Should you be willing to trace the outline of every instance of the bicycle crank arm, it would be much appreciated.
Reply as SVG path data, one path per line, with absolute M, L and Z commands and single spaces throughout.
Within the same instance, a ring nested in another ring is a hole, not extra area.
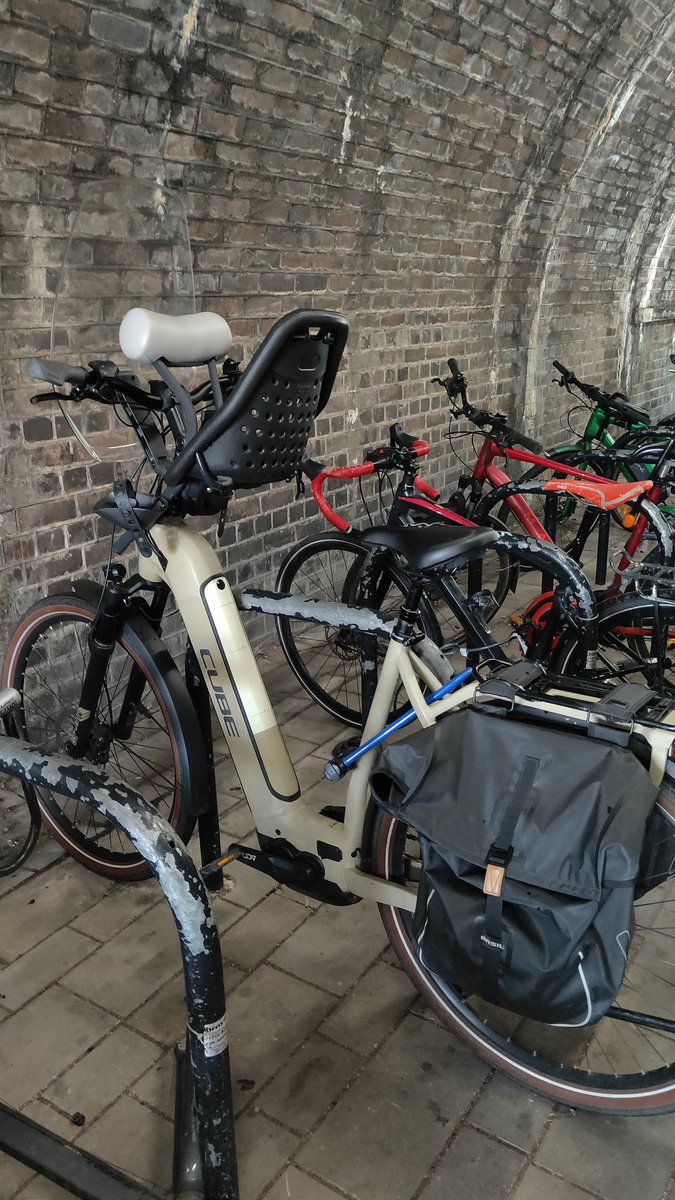
M 288 855 L 281 853 L 271 853 L 232 842 L 228 849 L 228 857 L 234 855 L 241 862 L 287 886 L 309 888 L 323 878 L 321 864 L 310 856 L 302 854 L 287 844 Z
M 284 839 L 269 839 L 270 847 L 275 847 L 278 852 L 262 850 L 233 843 L 229 846 L 226 858 L 230 859 L 235 857 L 240 861 L 300 893 L 329 904 L 343 906 L 360 902 L 361 897 L 340 888 L 336 883 L 325 879 L 321 860 L 308 853 L 299 851 Z M 202 874 L 217 869 L 218 864 L 214 863 L 203 869 Z

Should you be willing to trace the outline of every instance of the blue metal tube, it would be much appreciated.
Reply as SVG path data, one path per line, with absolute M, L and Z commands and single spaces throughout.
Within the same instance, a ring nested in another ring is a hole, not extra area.
M 416 711 L 412 708 L 403 713 L 397 720 L 387 725 L 379 732 L 345 756 L 333 759 L 324 767 L 324 774 L 327 779 L 334 780 L 340 779 L 363 755 L 380 744 L 393 734 L 414 721 L 416 717 Z M 425 697 L 426 703 L 430 704 L 441 699 L 458 689 L 471 679 L 473 675 L 473 668 L 467 668 L 444 685 Z

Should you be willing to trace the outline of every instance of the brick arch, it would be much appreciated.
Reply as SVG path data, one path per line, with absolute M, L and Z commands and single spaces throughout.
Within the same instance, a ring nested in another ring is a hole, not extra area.
M 657 197 L 650 212 L 651 218 L 639 260 L 636 264 L 629 306 L 625 314 L 624 331 L 624 377 L 627 388 L 637 404 L 647 407 L 660 417 L 675 411 L 675 377 L 670 355 L 675 352 L 675 190 L 671 177 Z
M 664 102 L 663 58 L 675 31 L 675 14 L 669 12 L 618 81 L 555 208 L 555 214 L 530 296 L 530 319 L 524 411 L 527 423 L 533 423 L 546 441 L 556 441 L 556 432 L 546 410 L 540 399 L 550 378 L 552 357 L 573 358 L 580 376 L 593 372 L 609 386 L 628 385 L 630 374 L 627 356 L 635 290 L 642 265 L 649 256 L 665 193 L 672 176 L 672 125 L 652 119 Z
M 528 164 L 510 214 L 499 249 L 499 267 L 494 291 L 490 383 L 495 384 L 501 376 L 501 366 L 509 355 L 516 355 L 522 380 L 526 381 L 529 361 L 527 339 L 531 340 L 530 324 L 536 317 L 532 302 L 523 305 L 513 327 L 511 337 L 500 341 L 498 330 L 503 321 L 503 310 L 510 305 L 509 284 L 517 251 L 528 238 L 527 225 L 541 205 L 540 194 L 546 176 L 563 177 L 562 164 L 566 155 L 566 126 L 572 115 L 573 106 L 584 106 L 579 96 L 594 71 L 611 37 L 619 31 L 625 20 L 625 10 L 617 4 L 608 15 L 606 22 L 599 23 L 591 32 L 586 45 L 566 76 L 559 95 L 547 115 L 538 146 Z M 539 248 L 539 263 L 533 271 L 533 287 L 538 286 L 545 267 L 546 256 L 555 234 L 555 218 L 548 221 L 548 232 Z M 515 401 L 521 419 L 528 420 L 531 416 L 526 383 Z M 608 106 L 590 136 L 590 142 L 599 137 L 607 117 Z
M 304 302 L 343 309 L 352 318 L 348 366 L 318 427 L 311 453 L 329 460 L 353 459 L 398 419 L 434 444 L 428 472 L 444 488 L 459 470 L 441 437 L 448 425 L 441 395 L 430 383 L 450 352 L 462 356 L 476 401 L 494 399 L 513 416 L 524 409 L 525 349 L 561 187 L 568 186 L 607 110 L 608 98 L 654 48 L 660 27 L 672 11 L 668 0 L 641 7 L 607 0 L 401 0 L 385 5 L 372 0 L 277 0 L 272 4 L 193 4 L 183 0 L 149 10 L 135 0 L 114 10 L 89 0 L 12 0 L 12 22 L 4 22 L 0 132 L 4 162 L 0 195 L 0 314 L 3 360 L 0 412 L 0 469 L 5 486 L 0 521 L 0 589 L 7 621 L 50 583 L 74 573 L 91 573 L 106 556 L 90 517 L 92 502 L 109 483 L 109 468 L 86 462 L 58 414 L 28 408 L 22 362 L 49 347 L 48 314 L 69 220 L 82 181 L 103 174 L 161 180 L 182 191 L 188 207 L 199 297 L 231 320 L 240 353 L 248 357 L 277 315 Z M 292 539 L 320 526 L 311 504 L 284 485 L 236 497 L 226 531 L 222 558 L 235 576 L 265 583 Z M 633 244 L 634 264 L 620 260 L 637 307 L 644 290 L 640 264 L 653 259 L 669 215 L 652 174 L 633 188 L 633 200 L 653 213 Z M 628 146 L 670 137 L 670 102 L 661 94 L 669 66 L 665 47 L 645 76 L 643 91 L 658 100 L 628 132 Z M 590 366 L 602 374 L 609 359 Z

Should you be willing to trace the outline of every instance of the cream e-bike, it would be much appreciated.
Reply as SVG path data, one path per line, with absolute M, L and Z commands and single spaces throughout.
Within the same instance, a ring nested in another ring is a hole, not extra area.
M 120 481 L 95 509 L 121 531 L 118 551 L 135 542 L 139 552 L 138 573 L 127 579 L 117 565 L 109 568 L 104 588 L 75 582 L 71 590 L 41 601 L 20 621 L 7 652 L 3 682 L 22 694 L 15 732 L 40 745 L 107 766 L 166 809 L 182 837 L 209 799 L 209 772 L 198 720 L 180 673 L 161 636 L 167 598 L 172 594 L 254 818 L 259 846 L 234 846 L 242 862 L 299 891 L 329 903 L 348 906 L 369 898 L 379 904 L 388 936 L 409 976 L 443 1021 L 490 1062 L 553 1099 L 606 1111 L 655 1112 L 675 1107 L 675 976 L 670 965 L 671 879 L 650 893 L 646 920 L 635 907 L 640 933 L 620 998 L 603 1020 L 576 1033 L 516 1018 L 441 983 L 419 960 L 411 928 L 419 869 L 419 844 L 406 825 L 372 804 L 368 778 L 377 744 L 392 732 L 386 725 L 402 686 L 413 710 L 395 724 L 414 719 L 427 726 L 475 696 L 469 670 L 455 676 L 443 655 L 420 634 L 419 610 L 425 583 L 480 554 L 498 535 L 491 530 L 449 531 L 444 527 L 368 531 L 363 544 L 400 555 L 410 582 L 393 625 L 366 609 L 252 592 L 242 606 L 359 628 L 364 637 L 389 637 L 359 749 L 328 765 L 329 778 L 350 777 L 342 803 L 318 811 L 304 800 L 241 619 L 237 600 L 208 539 L 187 525 L 190 515 L 224 515 L 233 487 L 289 477 L 300 465 L 313 419 L 329 398 L 347 335 L 347 322 L 335 312 L 298 311 L 277 322 L 241 376 L 229 361 L 219 378 L 215 361 L 228 353 L 231 337 L 227 324 L 212 314 L 172 318 L 135 308 L 123 320 L 119 341 L 128 358 L 153 364 L 163 384 L 146 391 L 138 379 L 105 362 L 84 368 L 36 359 L 30 367 L 34 378 L 117 407 L 134 428 L 155 478 L 147 493 Z M 38 796 L 47 825 L 83 863 L 125 878 L 143 873 L 143 863 L 99 822 L 78 815 L 76 798 L 65 802 L 41 787 Z M 566 611 L 577 638 L 576 662 L 594 663 L 598 618 L 589 585 L 563 555 L 556 565 L 563 590 L 573 594 Z M 636 723 L 649 746 L 652 776 L 660 780 L 675 732 L 669 699 L 653 697 Z M 592 720 L 593 703 L 608 689 L 573 680 L 557 681 L 549 699 L 564 721 Z M 209 384 L 191 394 L 178 382 L 171 365 L 197 362 L 208 365 Z M 518 686 L 520 705 L 538 706 L 528 675 Z M 657 979 L 646 1012 L 629 1001 L 645 993 L 644 977 Z

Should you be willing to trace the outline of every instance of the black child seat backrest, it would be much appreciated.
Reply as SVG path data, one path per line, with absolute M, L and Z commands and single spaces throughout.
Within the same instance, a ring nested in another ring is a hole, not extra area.
M 349 323 L 341 314 L 317 310 L 298 310 L 281 318 L 267 335 L 225 401 L 225 407 L 234 417 L 227 429 L 204 449 L 204 459 L 212 474 L 231 478 L 236 487 L 252 487 L 292 477 L 301 465 L 314 419 L 329 399 L 347 338 Z M 208 422 L 201 432 L 207 434 Z

